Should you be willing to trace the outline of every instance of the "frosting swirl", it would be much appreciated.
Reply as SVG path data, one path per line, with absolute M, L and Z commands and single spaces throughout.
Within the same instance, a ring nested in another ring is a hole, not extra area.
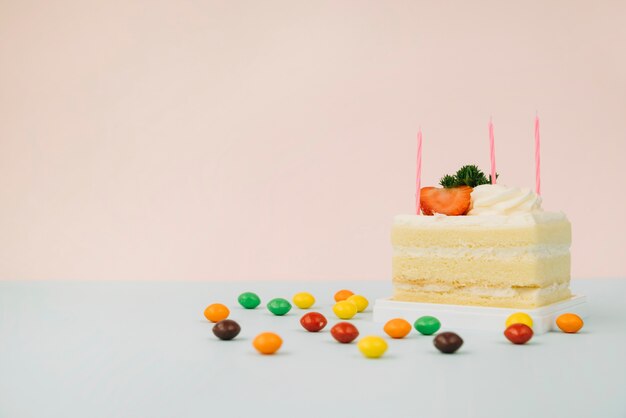
M 479 215 L 507 215 L 537 211 L 541 211 L 541 197 L 528 189 L 510 187 L 498 184 L 486 184 L 475 187 L 471 194 L 472 205 L 468 215 L 472 216 Z

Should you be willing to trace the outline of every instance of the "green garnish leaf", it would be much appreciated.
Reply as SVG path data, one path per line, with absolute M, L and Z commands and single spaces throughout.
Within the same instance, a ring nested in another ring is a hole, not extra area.
M 446 188 L 450 188 L 455 187 L 456 181 L 456 177 L 451 175 L 446 175 L 440 179 L 440 185 L 441 185 Z
M 476 165 L 465 165 L 458 170 L 454 175 L 446 175 L 441 178 L 440 185 L 446 188 L 450 188 L 462 186 L 476 187 L 477 186 L 491 183 L 491 176 L 487 177 Z M 499 176 L 496 173 L 496 178 Z

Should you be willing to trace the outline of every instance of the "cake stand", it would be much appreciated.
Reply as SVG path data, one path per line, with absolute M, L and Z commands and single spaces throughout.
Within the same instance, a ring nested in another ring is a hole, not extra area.
M 493 331 L 503 332 L 505 322 L 508 316 L 516 312 L 525 312 L 533 318 L 533 330 L 535 334 L 541 334 L 558 329 L 555 322 L 556 318 L 563 313 L 574 313 L 584 318 L 588 315 L 586 297 L 582 295 L 574 295 L 569 299 L 534 309 L 504 308 L 445 304 L 423 303 L 396 301 L 389 298 L 376 300 L 373 312 L 373 318 L 375 322 L 385 322 L 394 318 L 402 318 L 412 323 L 419 317 L 427 315 L 436 317 L 442 322 L 442 330 L 452 331 L 457 330 Z

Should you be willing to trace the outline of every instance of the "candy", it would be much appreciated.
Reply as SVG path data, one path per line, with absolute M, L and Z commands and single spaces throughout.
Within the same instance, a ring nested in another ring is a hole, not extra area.
M 414 326 L 417 331 L 424 335 L 431 335 L 435 333 L 440 329 L 441 325 L 440 321 L 436 318 L 431 316 L 423 316 L 414 321 Z
M 386 341 L 382 337 L 376 336 L 367 336 L 361 339 L 360 339 L 357 345 L 359 349 L 364 356 L 368 358 L 378 358 L 382 356 L 386 351 L 388 347 Z
M 355 326 L 350 323 L 346 322 L 340 322 L 335 325 L 330 330 L 331 334 L 338 342 L 343 343 L 349 343 L 355 340 L 359 335 L 359 331 Z
M 518 312 L 511 315 L 506 319 L 505 326 L 508 327 L 511 325 L 521 323 L 519 324 L 524 324 L 531 328 L 533 327 L 533 321 L 531 317 L 527 314 L 522 312 Z
M 508 326 L 504 332 L 505 337 L 510 341 L 515 344 L 524 344 L 530 340 L 533 336 L 533 332 L 531 328 L 524 324 L 519 323 Z
M 327 324 L 327 320 L 321 313 L 315 312 L 311 312 L 302 316 L 300 320 L 301 325 L 308 331 L 313 332 L 317 332 L 323 329 Z
M 557 325 L 563 332 L 568 333 L 576 333 L 583 327 L 584 323 L 582 319 L 578 315 L 571 313 L 566 313 L 559 316 L 556 320 Z
M 354 294 L 353 292 L 349 290 L 343 289 L 344 290 L 339 290 L 339 291 L 335 293 L 334 298 L 336 302 L 338 302 L 346 300 L 346 299 Z
M 282 338 L 278 335 L 274 333 L 270 332 L 265 332 L 256 336 L 253 341 L 253 345 L 260 353 L 265 354 L 272 354 L 279 350 L 282 345 Z
M 396 318 L 391 320 L 390 320 L 385 324 L 384 329 L 385 333 L 387 333 L 391 338 L 398 339 L 404 338 L 411 330 L 411 324 L 407 321 L 401 318 Z
M 341 301 L 336 303 L 333 307 L 333 311 L 338 318 L 343 319 L 349 319 L 353 317 L 357 312 L 357 307 L 355 303 L 347 301 Z
M 204 311 L 204 315 L 206 319 L 212 322 L 218 322 L 228 317 L 230 313 L 229 309 L 224 305 L 219 303 L 215 303 L 208 306 Z
M 459 349 L 463 344 L 462 338 L 455 333 L 451 332 L 442 332 L 435 337 L 433 341 L 436 348 L 443 353 L 449 354 L 453 353 Z
M 369 303 L 367 299 L 363 296 L 359 295 L 351 295 L 346 299 L 347 301 L 355 303 L 357 307 L 357 312 L 362 312 L 368 307 Z
M 314 305 L 315 301 L 315 300 L 314 296 L 309 293 L 305 292 L 301 292 L 294 295 L 292 300 L 293 302 L 298 308 L 303 309 L 307 309 Z
M 222 340 L 231 340 L 239 334 L 241 329 L 238 323 L 233 320 L 225 319 L 218 322 L 213 326 L 212 330 L 215 336 L 216 336 Z
M 290 311 L 292 306 L 286 299 L 280 298 L 275 298 L 270 301 L 267 306 L 268 310 L 275 315 L 280 316 L 284 315 Z
M 250 292 L 246 292 L 239 295 L 238 300 L 239 304 L 246 309 L 253 309 L 257 307 L 262 302 L 257 294 Z

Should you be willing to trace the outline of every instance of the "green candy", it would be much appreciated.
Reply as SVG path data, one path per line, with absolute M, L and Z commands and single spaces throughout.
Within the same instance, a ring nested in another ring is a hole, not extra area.
M 441 325 L 440 321 L 436 318 L 431 316 L 423 316 L 419 318 L 414 322 L 414 328 L 419 332 L 424 335 L 431 335 L 435 333 L 440 329 Z
M 239 295 L 238 300 L 239 304 L 246 309 L 253 309 L 257 307 L 262 302 L 257 294 L 250 292 L 246 292 Z
M 267 305 L 267 309 L 275 315 L 280 316 L 284 315 L 290 311 L 292 306 L 286 299 L 279 298 L 272 299 Z

